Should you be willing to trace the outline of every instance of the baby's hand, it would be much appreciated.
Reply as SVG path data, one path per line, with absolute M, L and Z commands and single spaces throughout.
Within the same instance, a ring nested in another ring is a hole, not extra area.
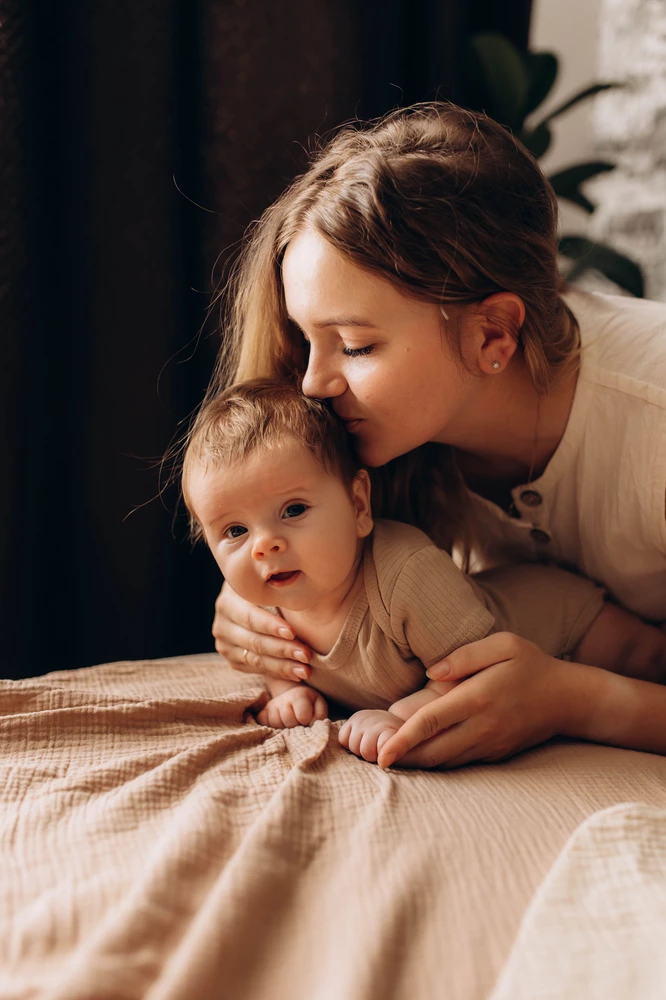
M 376 762 L 381 747 L 398 731 L 403 724 L 403 720 L 387 711 L 381 710 L 360 710 L 353 715 L 344 723 L 339 732 L 339 743 L 355 754 L 370 762 Z
M 272 698 L 256 716 L 258 722 L 262 725 L 278 728 L 293 728 L 299 726 L 309 726 L 313 721 L 327 718 L 328 708 L 325 699 L 315 690 L 303 684 L 297 684 L 282 693 Z

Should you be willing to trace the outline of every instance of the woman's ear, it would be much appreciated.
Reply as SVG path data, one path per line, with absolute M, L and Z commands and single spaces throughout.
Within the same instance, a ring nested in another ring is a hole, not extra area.
M 351 485 L 351 495 L 356 514 L 357 535 L 360 539 L 367 537 L 374 528 L 371 510 L 371 487 L 369 475 L 365 469 L 360 469 L 354 478 Z
M 475 309 L 477 329 L 479 334 L 476 341 L 476 356 L 474 360 L 483 374 L 498 374 L 505 369 L 517 349 L 519 333 L 525 318 L 525 305 L 518 295 L 508 292 L 498 292 L 484 299 Z

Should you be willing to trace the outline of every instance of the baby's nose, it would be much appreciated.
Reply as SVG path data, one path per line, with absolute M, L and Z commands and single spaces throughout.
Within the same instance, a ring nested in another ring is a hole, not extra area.
M 257 538 L 252 549 L 252 556 L 256 559 L 263 559 L 269 554 L 284 551 L 285 547 L 284 541 L 281 538 L 264 536 L 263 538 Z

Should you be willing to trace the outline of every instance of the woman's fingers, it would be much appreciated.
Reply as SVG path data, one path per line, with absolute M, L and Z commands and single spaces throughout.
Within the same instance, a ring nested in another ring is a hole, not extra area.
M 426 671 L 428 677 L 432 680 L 450 680 L 461 679 L 495 664 L 512 658 L 519 653 L 520 640 L 512 632 L 495 633 L 461 647 L 450 654 L 443 660 L 435 664 Z
M 218 650 L 237 669 L 252 673 L 275 673 L 279 676 L 288 676 L 284 672 L 301 668 L 309 676 L 308 660 L 311 654 L 309 648 L 300 643 L 287 641 L 268 635 L 249 631 L 230 622 L 226 632 L 226 641 L 220 642 Z M 298 674 L 297 680 L 306 678 Z
M 294 633 L 283 619 L 240 598 L 225 584 L 216 601 L 216 611 L 213 628 L 216 650 L 234 668 L 244 672 L 266 674 L 294 681 L 307 680 L 310 673 L 308 663 L 311 653 L 307 646 L 294 640 Z
M 381 749 L 378 760 L 379 767 L 385 768 L 404 756 L 409 750 L 427 740 L 429 744 L 428 748 L 423 750 L 424 759 L 431 751 L 432 738 L 467 719 L 470 713 L 464 688 L 462 684 L 450 692 L 422 706 L 415 714 L 405 721 L 399 730 Z M 416 766 L 433 766 L 431 763 Z M 456 753 L 462 752 L 456 748 Z

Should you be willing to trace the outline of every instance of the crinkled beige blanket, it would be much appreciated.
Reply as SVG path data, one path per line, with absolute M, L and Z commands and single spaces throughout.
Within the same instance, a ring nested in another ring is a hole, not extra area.
M 629 803 L 598 812 L 575 831 L 537 893 L 527 913 L 492 1000 L 661 1000 L 666 994 L 666 810 L 641 803 Z
M 276 731 L 258 726 L 246 711 L 263 693 L 262 681 L 225 670 L 214 655 L 157 661 L 117 663 L 17 682 L 0 681 L 0 997 L 60 1000 L 213 1000 L 486 1000 L 504 964 L 530 901 L 573 831 L 597 810 L 632 800 L 666 808 L 666 758 L 573 742 L 554 742 L 497 765 L 473 766 L 450 772 L 383 772 L 338 747 L 336 723 L 318 722 L 310 729 Z

